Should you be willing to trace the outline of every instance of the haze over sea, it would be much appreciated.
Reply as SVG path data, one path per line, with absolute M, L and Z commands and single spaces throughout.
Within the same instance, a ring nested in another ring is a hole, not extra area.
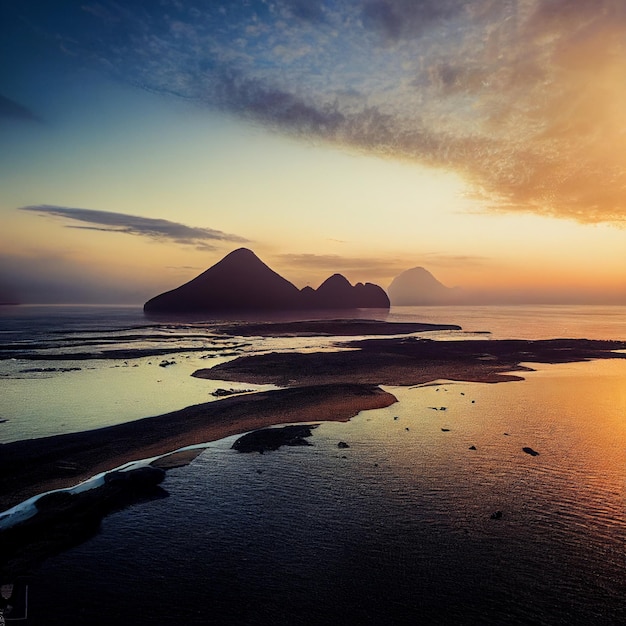
M 264 455 L 242 455 L 230 449 L 234 437 L 212 443 L 191 465 L 169 471 L 162 485 L 169 497 L 137 504 L 106 517 L 97 536 L 47 561 L 29 580 L 29 624 L 335 624 L 620 624 L 626 622 L 626 518 L 626 361 L 620 359 L 556 365 L 536 365 L 518 382 L 487 384 L 440 381 L 433 386 L 385 387 L 400 401 L 385 409 L 364 412 L 347 423 L 322 423 L 310 439 L 311 447 L 284 448 Z M 145 318 L 137 307 L 7 307 L 0 310 L 0 420 L 0 442 L 82 430 L 158 414 L 213 399 L 217 388 L 257 389 L 255 385 L 194 379 L 191 372 L 241 355 L 268 351 L 334 349 L 335 337 L 247 338 L 211 334 L 216 322 Z M 394 307 L 388 314 L 360 313 L 377 319 L 459 324 L 464 330 L 423 334 L 434 339 L 571 338 L 626 339 L 626 306 L 519 306 L 515 307 Z M 522 447 L 532 447 L 539 455 L 524 454 Z

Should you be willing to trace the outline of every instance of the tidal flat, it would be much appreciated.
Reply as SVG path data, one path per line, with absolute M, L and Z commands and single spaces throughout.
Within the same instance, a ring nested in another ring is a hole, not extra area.
M 240 330 L 263 349 L 233 355 L 204 370 L 196 381 L 225 387 L 228 393 L 183 409 L 100 429 L 8 443 L 0 447 L 2 509 L 49 490 L 70 488 L 44 497 L 18 535 L 5 534 L 2 574 L 29 580 L 35 623 L 56 623 L 46 612 L 45 602 L 56 596 L 66 624 L 97 618 L 82 601 L 77 608 L 53 579 L 64 571 L 68 585 L 97 602 L 114 591 L 104 579 L 96 583 L 84 568 L 90 563 L 124 586 L 129 597 L 111 612 L 118 623 L 150 623 L 164 608 L 152 591 L 162 575 L 185 601 L 176 609 L 186 624 L 200 624 L 210 605 L 220 623 L 326 623 L 344 607 L 362 623 L 380 623 L 385 605 L 381 590 L 409 624 L 419 613 L 426 623 L 524 622 L 524 616 L 554 624 L 554 605 L 574 623 L 612 624 L 619 617 L 625 578 L 617 557 L 600 564 L 597 550 L 613 555 L 625 531 L 619 512 L 619 471 L 614 448 L 620 438 L 614 387 L 623 381 L 611 363 L 624 363 L 626 342 L 595 340 L 506 341 L 474 336 L 470 339 L 430 341 L 418 333 L 351 334 L 342 321 L 340 335 L 325 335 L 323 350 L 280 350 L 267 326 Z M 261 447 L 238 460 L 233 438 L 271 426 L 302 423 L 307 445 L 275 449 L 260 436 Z M 578 601 L 552 579 L 557 575 L 534 548 L 520 558 L 514 537 L 523 536 L 527 548 L 536 540 L 555 563 L 567 563 L 566 588 L 577 589 Z M 172 559 L 194 563 L 192 578 L 175 568 L 167 573 L 157 554 L 146 559 L 147 542 Z M 560 589 L 561 601 L 529 582 L 536 567 Z M 289 341 L 329 327 L 301 324 L 277 329 Z M 126 577 L 126 553 L 134 554 L 143 576 Z M 72 486 L 94 476 L 103 477 L 78 499 Z M 207 580 L 216 590 L 200 597 L 193 591 L 194 580 Z M 601 590 L 591 593 L 583 569 L 592 567 Z M 250 558 L 276 572 L 264 580 Z M 293 525 L 305 533 L 311 549 L 290 533 Z M 321 593 L 329 600 L 322 611 L 313 599 Z M 322 561 L 333 587 L 321 583 Z M 314 595 L 308 600 L 301 595 L 297 581 Z M 497 562 L 509 562 L 508 581 Z M 280 388 L 254 390 L 261 381 Z M 236 615 L 228 598 L 246 610 Z M 576 548 L 580 563 L 564 555 Z M 594 522 L 599 532 L 580 531 Z M 53 372 L 54 377 L 72 376 L 74 372 Z M 411 579 L 419 591 L 419 598 L 411 593 Z M 91 579 L 91 591 L 82 588 Z

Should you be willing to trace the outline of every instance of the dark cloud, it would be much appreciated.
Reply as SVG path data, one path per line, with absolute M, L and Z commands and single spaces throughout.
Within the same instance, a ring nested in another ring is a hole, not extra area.
M 72 208 L 49 205 L 37 205 L 33 206 L 20 207 L 19 210 L 32 212 L 50 216 L 63 218 L 89 224 L 94 224 L 94 226 L 81 226 L 71 225 L 67 227 L 104 232 L 122 233 L 146 237 L 156 240 L 165 240 L 184 245 L 192 245 L 200 249 L 210 250 L 215 248 L 209 242 L 217 241 L 238 242 L 247 242 L 245 238 L 208 228 L 193 227 L 163 219 L 144 217 L 106 211 L 77 208 Z
M 299 19 L 311 22 L 318 22 L 324 19 L 324 12 L 323 8 L 324 2 L 321 0 L 284 0 L 285 5 L 290 14 Z
M 214 88 L 216 100 L 223 109 L 229 110 L 251 118 L 302 134 L 319 136 L 329 138 L 335 136 L 339 128 L 345 125 L 345 117 L 334 104 L 319 107 L 313 102 L 308 103 L 296 95 L 284 90 L 265 84 L 259 80 L 246 78 L 234 73 L 222 73 L 215 81 Z
M 363 3 L 362 14 L 365 26 L 376 30 L 387 40 L 392 41 L 421 34 L 426 29 L 431 28 L 441 22 L 449 19 L 464 8 L 465 3 L 461 0 L 370 0 Z
M 0 94 L 0 119 L 4 118 L 35 122 L 40 121 L 38 117 L 28 108 Z

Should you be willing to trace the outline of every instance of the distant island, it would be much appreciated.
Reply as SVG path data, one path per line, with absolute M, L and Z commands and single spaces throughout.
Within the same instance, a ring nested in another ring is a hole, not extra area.
M 220 261 L 192 280 L 170 291 L 158 295 L 144 303 L 144 311 L 150 313 L 183 313 L 241 311 L 275 311 L 335 309 L 380 308 L 388 309 L 391 305 L 387 294 L 380 286 L 370 283 L 358 283 L 353 286 L 342 274 L 333 274 L 316 289 L 307 286 L 301 290 L 267 266 L 250 249 L 240 248 L 230 253 Z
M 435 278 L 429 271 L 422 267 L 414 267 L 403 272 L 393 279 L 387 290 L 392 304 L 396 306 L 410 306 L 452 304 L 458 304 L 464 295 L 462 289 L 458 287 L 451 288 L 444 285 Z

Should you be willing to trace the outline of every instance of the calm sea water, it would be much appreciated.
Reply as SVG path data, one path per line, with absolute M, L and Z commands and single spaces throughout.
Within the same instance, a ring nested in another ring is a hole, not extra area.
M 400 401 L 387 409 L 365 412 L 345 424 L 325 423 L 312 432 L 311 447 L 282 449 L 268 454 L 241 455 L 230 449 L 233 438 L 214 443 L 188 467 L 169 471 L 163 486 L 169 497 L 136 505 L 105 518 L 98 536 L 48 561 L 29 579 L 30 624 L 562 624 L 622 624 L 626 622 L 626 361 L 613 360 L 538 367 L 520 382 L 491 385 L 460 383 L 411 388 L 388 388 Z M 170 401 L 178 408 L 208 397 L 209 380 L 181 390 L 177 387 L 208 353 L 215 362 L 243 353 L 271 349 L 328 349 L 328 343 L 318 339 L 269 341 L 214 337 L 213 352 L 183 350 L 207 344 L 208 329 L 198 322 L 149 327 L 137 310 L 79 311 L 40 327 L 35 312 L 29 311 L 31 330 L 14 318 L 1 320 L 6 345 L 25 340 L 23 356 L 47 350 L 56 358 L 69 349 L 105 351 L 123 344 L 130 350 L 179 345 L 181 351 L 165 356 L 178 364 L 162 368 L 155 356 L 112 358 L 2 361 L 1 387 L 20 385 L 34 395 L 52 394 L 59 385 L 81 398 L 102 380 L 120 393 L 144 380 L 137 401 L 157 412 Z M 469 331 L 492 330 L 493 336 L 625 338 L 625 307 L 448 308 L 392 309 L 388 319 L 459 323 Z M 1 394 L 2 410 L 20 416 L 20 399 Z M 63 366 L 82 370 L 19 374 L 18 370 Z M 32 411 L 26 422 L 49 421 L 51 413 Z M 157 400 L 147 397 L 162 385 L 174 396 Z M 110 419 L 100 413 L 85 423 L 99 425 Z M 521 450 L 527 445 L 539 452 L 534 458 Z M 502 519 L 490 519 L 493 511 L 502 511 Z M 82 398 L 82 411 L 94 404 Z
M 335 338 L 299 338 L 295 339 L 239 338 L 214 334 L 223 321 L 188 318 L 151 319 L 144 316 L 140 307 L 82 307 L 20 306 L 0 308 L 0 421 L 0 443 L 95 428 L 166 412 L 213 399 L 212 392 L 219 388 L 272 388 L 193 379 L 191 372 L 243 355 L 278 350 L 330 350 Z M 393 307 L 390 312 L 361 310 L 357 315 L 392 321 L 412 321 L 432 323 L 454 323 L 462 326 L 463 332 L 426 333 L 421 335 L 438 339 L 505 338 L 541 339 L 554 337 L 612 339 L 626 339 L 626 306 L 519 306 L 515 307 Z M 165 360 L 175 363 L 166 367 L 159 366 Z

